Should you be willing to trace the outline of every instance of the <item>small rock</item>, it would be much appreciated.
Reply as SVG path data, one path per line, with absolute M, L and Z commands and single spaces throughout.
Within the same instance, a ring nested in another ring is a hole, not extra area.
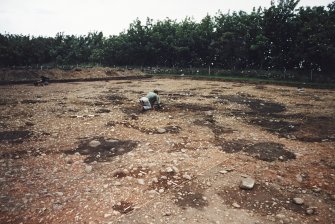
M 177 167 L 173 166 L 172 168 L 175 173 L 179 173 L 179 169 Z
M 330 196 L 331 200 L 335 201 L 335 194 L 334 194 Z
M 233 203 L 232 206 L 236 208 L 240 208 L 241 206 L 237 203 Z
M 286 216 L 282 214 L 277 214 L 276 217 L 277 218 L 281 220 L 286 218 Z
M 166 132 L 166 129 L 162 128 L 158 128 L 157 131 L 159 134 L 162 134 Z
M 121 182 L 117 181 L 112 184 L 115 186 L 121 186 L 122 185 Z
M 321 191 L 321 188 L 320 188 L 317 187 L 313 189 L 313 192 L 318 193 L 322 192 Z
M 72 164 L 73 162 L 73 160 L 69 157 L 65 157 L 65 159 L 64 159 L 67 164 Z
M 185 179 L 189 180 L 193 179 L 192 178 L 190 175 L 186 174 L 185 173 L 182 177 Z
M 144 179 L 139 179 L 137 180 L 138 184 L 143 185 L 145 185 L 145 183 Z
M 56 192 L 54 193 L 58 196 L 63 196 L 65 194 L 62 192 Z
M 97 110 L 96 109 L 96 113 L 109 113 L 112 111 L 106 108 L 101 108 Z
M 159 193 L 164 193 L 165 190 L 163 188 L 159 190 Z
M 113 215 L 116 216 L 122 214 L 118 211 L 113 211 Z
M 163 216 L 171 216 L 173 214 L 169 211 L 167 211 L 163 213 Z
M 85 169 L 86 174 L 87 173 L 91 173 L 93 169 L 93 167 L 91 166 L 86 166 Z
M 134 113 L 133 113 L 131 114 L 130 115 L 131 119 L 134 120 L 138 120 L 138 115 Z
M 100 145 L 102 144 L 100 142 L 96 140 L 93 140 L 89 142 L 89 146 L 93 148 L 95 148 L 99 146 Z
M 158 193 L 154 190 L 149 190 L 148 193 L 151 194 L 156 194 Z
M 104 214 L 104 218 L 107 218 L 113 215 L 109 213 L 105 213 L 107 214 Z
M 296 179 L 298 182 L 302 182 L 303 181 L 303 177 L 299 174 L 297 176 L 296 174 Z
M 226 170 L 222 170 L 218 172 L 221 174 L 225 174 L 229 172 Z
M 253 189 L 255 182 L 255 180 L 253 178 L 249 177 L 242 179 L 241 183 L 240 184 L 240 188 L 242 189 L 249 190 Z
M 304 204 L 304 200 L 301 198 L 293 198 L 293 202 L 298 205 L 300 205 Z
M 173 173 L 174 171 L 171 167 L 167 167 L 165 170 L 166 173 Z
M 308 215 L 312 215 L 316 213 L 316 208 L 314 207 L 310 207 L 306 209 L 306 214 Z

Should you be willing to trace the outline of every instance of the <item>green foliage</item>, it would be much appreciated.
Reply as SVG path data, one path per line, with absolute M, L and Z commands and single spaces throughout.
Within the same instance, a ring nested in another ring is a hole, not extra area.
M 335 1 L 327 6 L 297 8 L 298 0 L 278 0 L 277 3 L 273 2 L 269 8 L 255 8 L 250 14 L 242 11 L 225 13 L 219 12 L 214 16 L 207 15 L 199 23 L 188 17 L 180 22 L 167 18 L 162 21 L 155 21 L 147 17 L 145 24 L 138 19 L 132 22 L 126 31 L 114 36 L 104 37 L 103 32 L 92 32 L 85 36 L 66 35 L 59 33 L 54 37 L 35 37 L 7 34 L 0 34 L 0 66 L 27 66 L 39 64 L 59 64 L 63 65 L 94 64 L 127 66 L 171 67 L 208 69 L 208 67 L 220 68 L 228 70 L 279 70 L 285 72 L 289 70 L 311 74 L 322 73 L 327 75 L 326 79 L 331 81 L 335 66 Z

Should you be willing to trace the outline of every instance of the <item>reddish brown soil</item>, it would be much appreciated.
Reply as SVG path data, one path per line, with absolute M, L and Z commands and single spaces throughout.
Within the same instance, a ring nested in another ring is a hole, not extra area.
M 31 84 L 0 86 L 0 223 L 228 223 L 335 223 L 335 146 L 335 96 L 333 90 L 303 89 L 281 86 L 183 79 L 153 79 L 147 80 L 132 80 L 100 82 L 53 83 L 47 86 L 36 87 Z M 159 88 L 163 106 L 162 110 L 142 112 L 137 102 L 139 98 L 155 88 Z M 248 175 L 256 180 L 256 186 L 250 191 L 239 189 L 239 182 Z M 296 205 L 292 200 L 296 197 L 304 199 L 304 205 Z M 313 214 L 305 214 L 309 207 Z

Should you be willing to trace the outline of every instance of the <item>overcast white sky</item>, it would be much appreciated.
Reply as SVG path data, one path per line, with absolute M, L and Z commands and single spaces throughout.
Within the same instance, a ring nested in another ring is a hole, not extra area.
M 54 37 L 58 32 L 64 32 L 65 34 L 86 35 L 91 31 L 102 31 L 105 36 L 117 34 L 128 29 L 129 25 L 137 18 L 145 23 L 147 17 L 156 20 L 163 20 L 166 18 L 181 20 L 187 16 L 192 17 L 198 21 L 208 14 L 214 16 L 220 10 L 225 14 L 228 10 L 235 11 L 243 10 L 249 13 L 255 5 L 256 9 L 260 6 L 268 8 L 270 5 L 270 0 L 0 0 L 0 33 L 20 34 L 38 36 L 50 36 Z M 298 6 L 326 6 L 332 2 L 332 0 L 301 0 Z

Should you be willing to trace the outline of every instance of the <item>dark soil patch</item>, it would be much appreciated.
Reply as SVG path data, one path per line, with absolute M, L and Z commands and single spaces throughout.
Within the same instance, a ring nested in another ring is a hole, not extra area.
M 251 123 L 261 127 L 269 132 L 277 134 L 283 137 L 288 137 L 288 134 L 294 132 L 298 130 L 299 126 L 299 124 L 283 120 L 274 119 L 260 118 L 254 118 L 256 119 L 251 119 L 250 122 Z
M 134 210 L 133 204 L 129 202 L 125 201 L 122 201 L 112 206 L 113 210 L 120 212 L 122 214 L 126 214 Z
M 285 106 L 281 104 L 263 100 L 259 99 L 254 99 L 249 97 L 245 97 L 242 93 L 242 96 L 238 95 L 234 95 L 220 96 L 219 98 L 219 102 L 222 103 L 226 104 L 230 102 L 239 104 L 246 105 L 254 112 L 260 115 L 270 115 L 273 113 L 278 113 L 283 112 L 287 109 L 286 108 Z
M 270 142 L 262 142 L 254 144 L 244 140 L 236 140 L 238 141 L 227 142 L 219 144 L 222 148 L 222 150 L 228 153 L 236 153 L 241 151 L 246 153 L 251 156 L 264 161 L 271 162 L 276 160 L 283 161 L 291 160 L 296 158 L 295 154 L 289 151 L 284 149 L 284 145 L 278 143 Z
M 301 141 L 312 142 L 333 141 L 335 141 L 335 117 L 306 117 L 308 118 L 304 119 L 301 125 L 300 129 L 293 133 L 296 138 Z
M 32 132 L 30 131 L 24 130 L 22 131 L 4 131 L 0 132 L 0 142 L 3 141 L 11 142 L 16 143 L 22 143 L 24 139 L 26 139 L 32 136 Z
M 224 90 L 213 89 L 215 90 L 211 90 L 210 94 L 213 95 L 221 94 L 223 91 Z
M 109 113 L 112 111 L 109 109 L 105 108 L 102 108 L 98 109 L 94 112 L 99 113 Z
M 36 100 L 31 100 L 27 99 L 29 100 L 22 100 L 21 103 L 24 104 L 29 104 L 44 103 L 48 101 Z
M 18 101 L 17 100 L 9 99 L 0 99 L 0 106 L 16 105 L 18 104 Z
M 230 128 L 224 127 L 221 126 L 216 124 L 216 121 L 215 121 L 213 116 L 208 116 L 203 119 L 205 120 L 196 120 L 195 119 L 194 124 L 200 126 L 205 126 L 211 129 L 215 136 L 218 137 L 222 134 L 234 133 L 234 130 Z
M 132 93 L 137 94 L 139 95 L 138 99 L 139 98 L 145 94 L 145 92 L 143 91 L 137 91 L 131 90 L 128 92 Z
M 114 106 L 115 105 L 118 105 L 125 104 L 123 103 L 129 101 L 129 99 L 123 96 L 122 96 L 115 94 L 110 94 L 112 95 L 108 95 L 104 96 L 105 99 L 112 102 Z
M 134 107 L 126 107 L 121 109 L 123 113 L 124 113 L 130 116 L 130 117 L 134 114 L 139 115 L 145 112 L 141 110 L 141 107 L 139 103 L 137 107 L 136 106 Z
M 305 205 L 297 205 L 293 203 L 292 199 L 295 195 L 285 192 L 285 194 L 281 193 L 280 191 L 273 187 L 262 184 L 256 184 L 252 190 L 242 190 L 237 187 L 225 188 L 217 194 L 224 200 L 224 202 L 230 205 L 236 203 L 240 205 L 242 209 L 246 209 L 259 214 L 264 215 L 278 214 L 283 208 L 302 214 L 306 212 L 307 206 Z
M 115 82 L 115 84 L 129 84 L 134 82 L 132 81 L 118 81 L 120 82 Z
M 297 159 L 296 158 L 295 154 L 291 152 L 284 149 L 284 145 L 278 143 L 270 142 L 260 142 L 262 143 L 257 143 L 246 148 L 246 152 L 256 158 L 265 161 L 271 162 L 277 160 L 285 161 L 293 159 Z
M 235 140 L 237 141 L 233 141 L 222 143 L 219 144 L 222 148 L 223 151 L 229 153 L 237 153 L 241 151 L 245 151 L 252 143 L 248 141 L 244 140 Z
M 101 137 L 97 138 L 94 138 L 82 141 L 77 148 L 78 149 L 73 150 L 69 150 L 64 152 L 66 154 L 74 154 L 78 152 L 82 155 L 86 155 L 87 156 L 85 160 L 83 161 L 86 163 L 90 163 L 94 161 L 101 162 L 105 162 L 110 161 L 115 157 L 121 155 L 122 155 L 131 151 L 137 147 L 137 142 L 131 141 L 126 141 L 110 139 L 105 139 Z M 89 144 L 94 140 L 97 141 L 101 144 L 94 147 L 93 147 Z
M 173 104 L 172 103 L 171 108 L 175 108 L 180 109 L 184 111 L 198 112 L 201 111 L 199 112 L 206 111 L 211 111 L 215 110 L 215 108 L 211 106 L 207 105 L 191 104 L 183 104 L 179 103 L 177 104 Z
M 251 99 L 251 98 L 238 95 L 231 95 L 229 96 L 221 96 L 219 103 L 228 103 L 230 102 L 247 105 L 251 111 L 232 111 L 230 114 L 244 119 L 251 124 L 259 126 L 270 132 L 286 138 L 307 142 L 335 141 L 335 118 L 331 117 L 306 117 L 301 114 L 281 114 L 286 110 L 285 106 L 277 103 L 256 99 Z
M 188 207 L 197 208 L 195 209 L 200 209 L 200 210 L 209 205 L 208 201 L 207 201 L 202 193 L 196 190 L 192 190 L 189 186 L 187 186 L 180 190 L 179 190 L 175 193 L 174 200 L 177 205 L 184 209 L 185 209 Z
M 164 133 L 178 134 L 180 132 L 181 128 L 182 127 L 176 126 L 167 126 L 163 128 L 161 128 L 165 130 L 165 132 Z M 158 130 L 160 129 L 156 129 L 155 131 L 154 129 L 154 134 L 163 134 L 163 133 Z M 148 132 L 152 132 L 149 130 L 147 132 L 146 130 L 146 134 Z

